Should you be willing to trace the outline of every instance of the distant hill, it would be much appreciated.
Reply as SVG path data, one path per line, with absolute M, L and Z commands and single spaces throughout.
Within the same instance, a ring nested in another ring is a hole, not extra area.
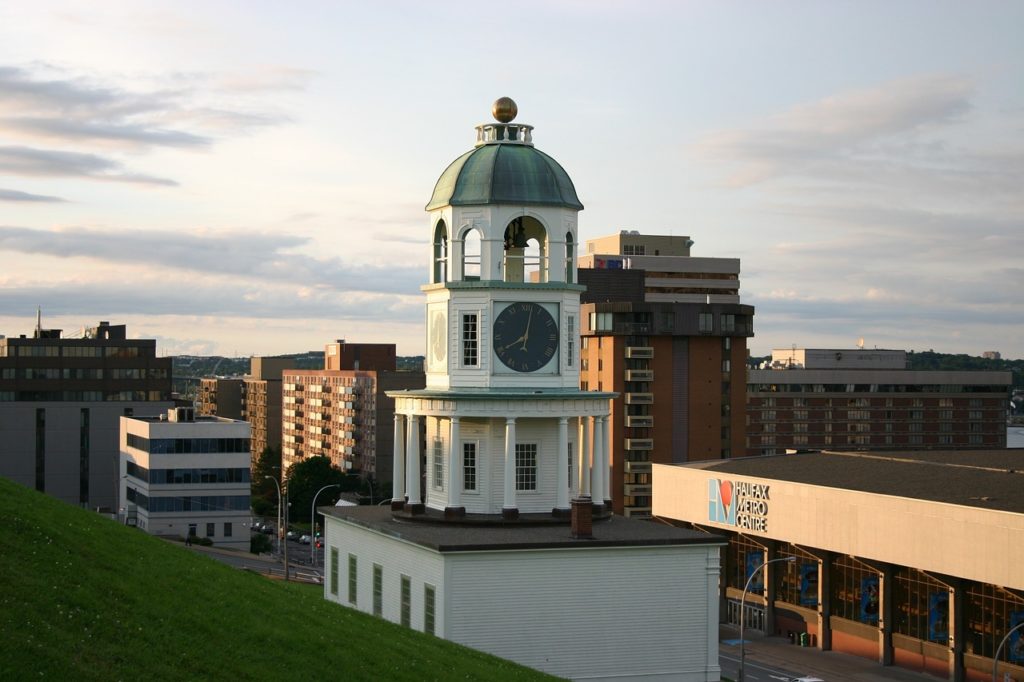
M 0 555 L 3 588 L 0 592 L 0 670 L 6 680 L 246 680 L 263 679 L 424 680 L 447 679 L 484 680 L 553 680 L 539 672 L 324 601 L 321 587 L 279 582 L 237 569 L 23 487 L 0 476 L 0 516 L 4 521 L 4 548 Z
M 250 357 L 232 358 L 217 356 L 183 356 L 172 356 L 174 384 L 173 390 L 185 397 L 193 397 L 199 379 L 211 377 L 242 377 L 250 372 Z M 323 369 L 324 351 L 307 351 L 309 352 L 275 356 L 294 359 L 296 367 L 300 369 Z M 401 371 L 422 371 L 425 356 L 399 356 L 396 360 L 397 369 Z

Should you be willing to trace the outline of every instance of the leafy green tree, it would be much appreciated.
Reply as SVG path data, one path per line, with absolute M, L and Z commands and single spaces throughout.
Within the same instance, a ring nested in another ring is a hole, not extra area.
M 279 450 L 268 446 L 261 453 L 254 468 L 251 484 L 251 505 L 255 516 L 265 516 L 276 514 L 277 496 L 277 490 L 274 482 L 265 478 L 267 476 L 280 480 L 281 470 L 281 454 Z
M 290 521 L 306 523 L 310 522 L 310 513 L 314 495 L 324 486 L 339 483 L 341 487 L 325 491 L 317 500 L 318 504 L 328 505 L 337 500 L 340 493 L 358 488 L 359 477 L 348 475 L 332 464 L 329 458 L 315 455 L 289 467 L 287 478 L 287 486 L 289 501 L 291 505 L 289 515 Z
M 251 534 L 250 543 L 250 553 L 257 554 L 271 552 L 273 545 L 268 535 L 260 533 Z

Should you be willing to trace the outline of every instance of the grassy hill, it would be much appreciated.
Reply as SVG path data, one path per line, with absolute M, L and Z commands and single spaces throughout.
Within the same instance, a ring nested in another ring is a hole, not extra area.
M 5 534 L 0 556 L 0 679 L 126 680 L 131 679 L 189 680 L 330 679 L 359 680 L 522 680 L 551 679 L 538 672 L 324 601 L 321 588 L 274 581 L 229 567 L 20 486 L 0 476 L 0 519 Z

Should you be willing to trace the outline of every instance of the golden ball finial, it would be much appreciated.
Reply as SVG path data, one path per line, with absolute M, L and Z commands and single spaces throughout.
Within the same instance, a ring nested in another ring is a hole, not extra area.
M 502 97 L 495 101 L 492 107 L 492 115 L 499 123 L 508 123 L 515 119 L 518 112 L 517 104 L 510 97 Z

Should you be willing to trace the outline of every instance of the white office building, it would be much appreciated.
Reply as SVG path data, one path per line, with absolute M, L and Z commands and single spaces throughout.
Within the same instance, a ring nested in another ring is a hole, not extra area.
M 122 417 L 120 421 L 120 515 L 124 522 L 157 536 L 208 538 L 218 547 L 248 550 L 250 534 L 250 425 L 246 422 L 210 416 L 195 416 L 193 408 L 170 408 L 166 414 L 149 417 Z

